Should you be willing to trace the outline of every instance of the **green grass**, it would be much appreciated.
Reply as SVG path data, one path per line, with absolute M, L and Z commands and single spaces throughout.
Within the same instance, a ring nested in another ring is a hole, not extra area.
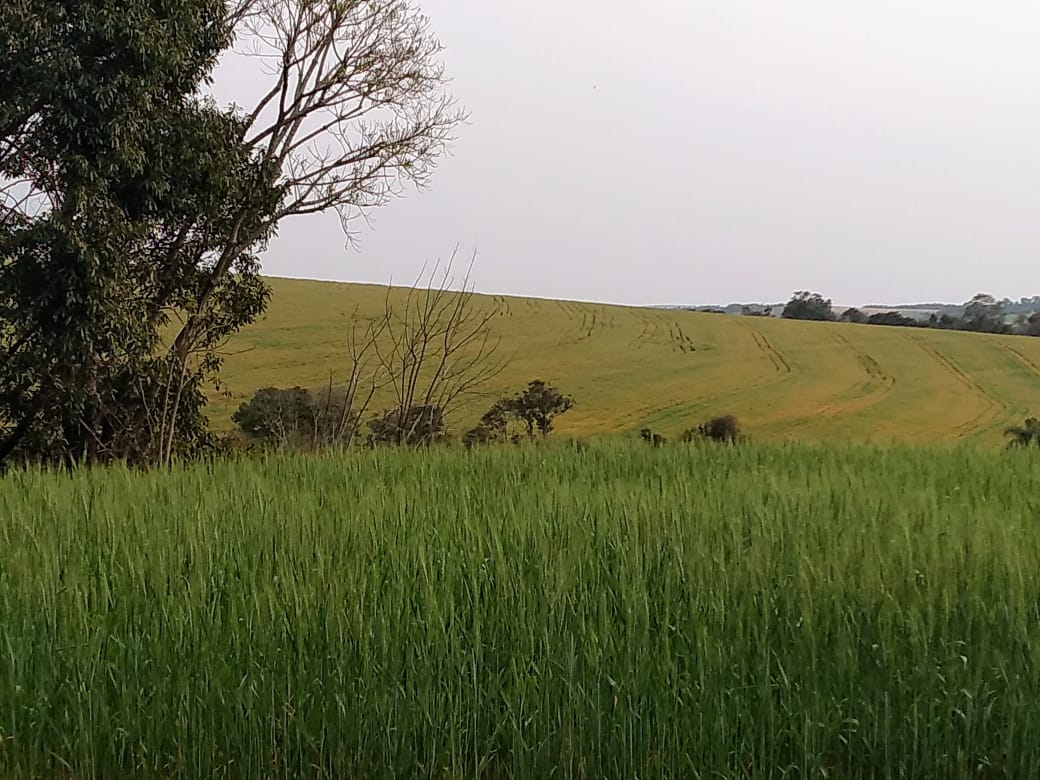
M 736 414 L 757 439 L 820 441 L 834 439 L 879 443 L 971 441 L 999 447 L 1004 428 L 1040 411 L 1040 339 L 857 325 L 781 321 L 710 314 L 489 296 L 479 303 L 495 311 L 494 329 L 502 339 L 502 355 L 510 359 L 508 368 L 488 390 L 491 394 L 515 392 L 537 377 L 557 384 L 576 399 L 576 408 L 560 421 L 560 432 L 586 437 L 651 427 L 671 437 L 715 414 Z M 369 318 L 381 310 L 386 290 L 378 287 L 275 279 L 269 313 L 233 340 L 223 377 L 231 398 L 215 397 L 211 411 L 215 426 L 229 429 L 231 413 L 260 386 L 325 385 L 331 373 L 344 376 L 346 331 L 353 311 Z M 490 402 L 480 397 L 459 408 L 448 420 L 457 432 L 472 426 Z
M 1040 498 L 1035 490 L 1038 454 L 982 452 L 974 448 L 650 447 L 617 441 L 589 447 L 486 451 L 370 452 L 315 459 L 289 457 L 181 468 L 171 474 L 116 471 L 13 475 L 0 482 L 0 777 L 508 777 L 1031 776 L 1040 739 Z

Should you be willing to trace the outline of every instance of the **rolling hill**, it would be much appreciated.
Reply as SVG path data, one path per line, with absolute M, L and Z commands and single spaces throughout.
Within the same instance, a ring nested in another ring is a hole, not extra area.
M 565 435 L 587 436 L 637 430 L 645 425 L 673 436 L 713 414 L 735 413 L 753 437 L 767 439 L 947 442 L 966 440 L 998 444 L 1004 428 L 1040 411 L 1040 339 L 912 329 L 735 317 L 715 314 L 482 295 L 480 305 L 495 309 L 494 327 L 510 365 L 486 391 L 493 394 L 519 389 L 534 377 L 550 381 L 575 398 L 576 408 L 559 421 L 558 430 Z M 273 279 L 273 299 L 266 315 L 231 342 L 223 376 L 227 396 L 214 396 L 210 411 L 216 428 L 230 427 L 230 414 L 260 386 L 320 386 L 345 370 L 345 336 L 351 315 L 373 316 L 381 309 L 386 292 L 384 287 L 295 280 Z M 458 408 L 449 420 L 456 431 L 470 426 L 489 403 L 480 397 Z

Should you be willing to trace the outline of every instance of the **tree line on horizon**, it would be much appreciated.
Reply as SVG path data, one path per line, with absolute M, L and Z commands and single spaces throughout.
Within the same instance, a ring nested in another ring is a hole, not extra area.
M 816 292 L 796 291 L 783 309 L 780 318 L 800 320 L 842 322 L 860 324 L 924 328 L 1010 335 L 1040 336 L 1040 303 L 1033 312 L 1009 315 L 1007 310 L 1012 305 L 1009 299 L 1000 300 L 987 293 L 979 293 L 965 303 L 959 316 L 947 313 L 930 313 L 927 318 L 912 317 L 895 310 L 869 313 L 855 307 L 847 308 L 839 313 L 835 311 L 831 300 Z M 771 316 L 771 312 L 758 314 L 748 312 L 748 316 Z

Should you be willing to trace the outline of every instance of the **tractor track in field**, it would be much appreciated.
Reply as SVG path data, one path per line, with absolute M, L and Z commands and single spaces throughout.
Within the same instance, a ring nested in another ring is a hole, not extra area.
M 745 328 L 751 335 L 758 349 L 765 354 L 774 367 L 777 373 L 782 374 L 791 374 L 792 370 L 790 365 L 779 350 L 774 346 L 766 336 L 758 331 L 754 328 L 743 323 L 740 325 Z
M 649 319 L 641 320 L 642 326 L 641 330 L 632 343 L 634 345 L 648 343 L 649 339 L 652 334 L 654 327 L 653 323 Z
M 728 397 L 732 399 L 738 397 L 758 397 L 763 388 L 781 385 L 796 377 L 791 366 L 780 350 L 775 347 L 769 339 L 752 326 L 739 320 L 741 318 L 734 318 L 734 323 L 745 330 L 749 334 L 756 349 L 766 357 L 773 369 L 771 372 L 757 373 L 749 380 L 732 389 Z M 751 355 L 748 360 L 753 363 L 755 357 Z
M 556 304 L 563 314 L 567 321 L 577 320 L 578 318 L 575 307 L 571 304 L 559 300 Z
M 867 390 L 864 395 L 847 402 L 828 405 L 822 408 L 818 414 L 832 416 L 868 409 L 884 401 L 894 389 L 896 379 L 882 368 L 876 359 L 856 346 L 843 334 L 832 331 L 831 336 L 855 356 L 866 377 L 864 385 Z
M 641 426 L 652 425 L 651 420 L 666 416 L 672 413 L 680 413 L 691 408 L 695 403 L 688 400 L 684 400 L 671 403 L 666 403 L 660 406 L 640 406 L 614 418 L 614 430 L 622 431 L 627 430 L 635 431 Z M 692 427 L 701 421 L 691 417 L 686 428 Z
M 643 325 L 640 333 L 631 344 L 633 345 L 652 345 L 660 325 L 660 318 L 656 316 L 652 317 L 647 317 L 640 319 Z
M 683 353 L 696 352 L 696 347 L 693 341 L 684 332 L 679 323 L 669 321 L 669 336 L 672 343 L 672 349 Z
M 1037 376 L 1040 377 L 1040 366 L 1033 360 L 1024 354 L 1017 348 L 1005 344 L 1000 345 L 1015 358 L 1015 360 L 1028 369 Z
M 580 342 L 591 338 L 597 325 L 597 315 L 594 309 L 590 316 L 587 312 L 583 312 L 582 317 L 582 322 L 580 327 L 581 333 L 576 341 Z
M 1011 408 L 1006 402 L 1002 401 L 988 391 L 978 382 L 947 356 L 919 337 L 907 335 L 907 339 L 914 342 L 927 354 L 931 357 L 961 384 L 983 399 L 987 402 L 987 408 L 975 416 L 956 426 L 953 430 L 956 439 L 962 439 L 975 432 L 985 423 L 998 418 L 1002 412 L 1006 414 L 1011 413 Z
M 492 298 L 494 302 L 498 307 L 498 312 L 499 316 L 511 317 L 512 313 L 511 306 L 507 297 L 497 295 Z
M 569 338 L 567 343 L 579 343 L 588 337 L 591 331 L 588 328 L 588 312 L 582 307 L 566 302 L 561 301 L 556 303 L 564 315 L 566 326 L 561 326 L 559 329 L 561 333 L 566 330 L 569 336 L 572 329 L 574 333 L 572 342 Z

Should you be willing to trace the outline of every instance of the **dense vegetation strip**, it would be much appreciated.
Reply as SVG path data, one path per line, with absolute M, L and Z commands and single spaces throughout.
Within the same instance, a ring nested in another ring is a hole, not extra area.
M 284 457 L 186 467 L 171 474 L 84 470 L 71 476 L 14 473 L 0 483 L 0 776 L 482 777 L 795 776 L 1028 776 L 1039 741 L 1040 536 L 1036 454 L 981 453 L 973 449 L 817 449 L 789 446 L 647 446 L 637 443 L 574 447 L 358 452 L 346 457 Z

